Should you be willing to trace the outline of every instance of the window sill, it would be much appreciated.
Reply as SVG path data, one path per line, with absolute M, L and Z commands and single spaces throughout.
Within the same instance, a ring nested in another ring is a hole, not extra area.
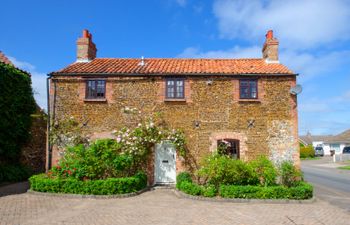
M 261 102 L 261 99 L 240 99 L 237 101 L 242 102 Z
M 186 99 L 184 98 L 167 98 L 163 100 L 166 102 L 186 102 Z
M 84 99 L 84 102 L 107 102 L 107 99 L 105 98 L 99 98 L 95 99 Z

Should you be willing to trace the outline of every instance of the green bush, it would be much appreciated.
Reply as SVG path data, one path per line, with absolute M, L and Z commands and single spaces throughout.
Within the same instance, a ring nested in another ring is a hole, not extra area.
M 31 123 L 31 119 L 30 115 L 34 113 L 36 105 L 33 96 L 30 75 L 10 65 L 0 62 L 0 135 L 0 158 L 2 162 L 17 163 L 22 145 L 26 142 L 29 136 L 29 130 Z
M 299 200 L 304 199 L 310 199 L 313 195 L 313 188 L 309 183 L 299 182 L 298 186 L 288 188 L 283 186 L 272 186 L 268 187 L 254 186 L 221 185 L 219 191 L 219 195 L 224 198 L 235 198 L 258 199 L 295 199 Z
M 315 151 L 312 145 L 307 145 L 309 146 L 300 147 L 300 158 L 314 158 L 315 156 Z
M 212 184 L 218 187 L 222 184 L 230 184 L 241 185 L 256 184 L 258 181 L 253 171 L 251 166 L 244 162 L 240 160 L 236 160 L 223 155 L 216 154 L 206 157 L 203 162 L 201 169 L 199 169 L 197 173 L 198 175 L 204 183 Z
M 31 173 L 30 169 L 24 166 L 20 165 L 0 165 L 0 183 L 5 182 L 17 182 L 25 180 L 29 177 Z
M 199 185 L 195 183 L 191 182 L 187 180 L 185 180 L 178 184 L 177 183 L 177 188 L 185 193 L 189 194 L 190 195 L 198 196 L 202 195 L 206 197 L 215 197 L 217 194 L 217 190 L 214 185 L 209 185 L 205 186 Z
M 205 197 L 215 197 L 217 194 L 217 190 L 215 186 L 213 185 L 206 185 L 208 186 L 203 186 L 202 196 L 203 195 Z
M 53 176 L 57 176 L 63 178 L 69 178 L 69 177 L 81 180 L 91 179 L 92 180 L 103 179 L 115 177 L 126 177 L 131 176 L 137 172 L 135 171 L 140 170 L 138 158 L 134 155 L 122 152 L 122 145 L 115 140 L 109 139 L 104 139 L 96 141 L 89 146 L 85 146 L 81 144 L 74 147 L 68 147 L 63 158 L 59 162 L 58 166 L 54 167 L 51 172 Z
M 103 195 L 122 194 L 134 192 L 141 190 L 147 186 L 147 176 L 142 172 L 140 172 L 135 175 L 131 177 L 119 178 L 108 178 L 104 180 L 89 180 L 83 181 L 72 178 L 51 178 L 44 174 L 36 175 L 29 178 L 31 190 L 42 192 L 60 193 L 83 194 Z
M 293 165 L 293 162 L 289 161 L 283 161 L 280 166 L 280 170 L 281 184 L 288 187 L 296 186 L 297 185 L 299 181 L 303 180 L 302 172 Z
M 249 164 L 254 172 L 252 173 L 259 182 L 261 186 L 269 186 L 274 185 L 276 184 L 277 176 L 277 171 L 275 167 L 271 161 L 265 156 L 261 156 L 257 159 L 252 161 Z
M 202 195 L 203 190 L 202 186 L 198 185 L 198 184 L 187 181 L 183 181 L 178 185 L 178 189 L 188 194 L 193 195 Z
M 177 189 L 181 183 L 185 181 L 192 183 L 192 179 L 190 174 L 187 172 L 182 172 L 178 174 L 176 178 L 176 183 Z

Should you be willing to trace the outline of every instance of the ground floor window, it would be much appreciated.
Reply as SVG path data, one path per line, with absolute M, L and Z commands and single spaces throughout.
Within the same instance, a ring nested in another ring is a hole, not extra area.
M 218 151 L 219 154 L 227 155 L 233 158 L 239 159 L 239 140 L 235 139 L 222 139 L 217 141 Z

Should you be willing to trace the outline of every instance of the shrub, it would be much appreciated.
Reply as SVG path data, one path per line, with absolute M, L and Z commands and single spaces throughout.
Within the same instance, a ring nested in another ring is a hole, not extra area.
M 0 165 L 0 183 L 5 182 L 17 182 L 25 180 L 29 177 L 31 173 L 30 169 L 24 166 L 20 165 Z
M 192 179 L 190 174 L 187 172 L 182 172 L 178 174 L 176 178 L 176 183 L 177 189 L 178 187 L 182 182 L 186 181 L 192 183 Z
M 296 186 L 298 183 L 298 182 L 302 180 L 302 172 L 293 165 L 293 162 L 289 161 L 284 161 L 280 166 L 280 172 L 281 180 L 281 184 L 288 187 Z
M 60 161 L 57 167 L 52 168 L 52 176 L 57 176 L 63 178 L 67 178 L 69 177 L 81 180 L 86 179 L 92 179 L 92 180 L 109 178 L 114 177 L 124 177 L 133 175 L 139 169 L 137 159 L 134 155 L 122 152 L 122 145 L 115 140 L 109 139 L 104 139 L 96 141 L 87 147 L 81 144 L 74 147 L 69 147 L 66 151 L 64 156 Z
M 275 167 L 271 161 L 265 156 L 261 156 L 257 159 L 252 161 L 249 164 L 254 172 L 255 173 L 253 173 L 255 177 L 259 182 L 261 186 L 268 186 L 275 185 L 276 183 L 277 175 L 277 171 Z
M 247 164 L 242 161 L 233 159 L 223 155 L 216 154 L 205 158 L 202 164 L 202 168 L 198 171 L 198 175 L 204 183 L 212 184 L 218 187 L 222 184 L 234 184 L 239 185 L 256 184 L 257 180 L 254 175 L 251 167 Z
M 315 156 L 315 151 L 312 145 L 307 145 L 309 146 L 300 147 L 300 158 L 314 158 Z
M 225 185 L 221 185 L 219 191 L 219 196 L 226 198 L 235 198 L 258 199 L 296 199 L 298 200 L 311 198 L 313 195 L 313 188 L 309 183 L 299 182 L 298 186 L 287 188 L 289 187 L 279 186 L 264 187 L 258 186 L 247 186 Z
M 51 178 L 44 174 L 36 175 L 32 176 L 29 180 L 30 182 L 31 190 L 42 192 L 62 193 L 81 194 L 107 195 L 116 194 L 122 194 L 134 192 L 141 190 L 147 186 L 147 176 L 142 172 L 140 172 L 135 175 L 131 177 L 119 178 L 110 178 L 103 180 L 92 180 L 82 181 L 72 178 Z
M 202 196 L 203 195 L 205 197 L 215 197 L 217 194 L 217 190 L 215 186 L 213 185 L 206 185 L 208 186 L 203 186 Z
M 195 196 L 202 195 L 203 191 L 203 190 L 202 186 L 198 185 L 198 184 L 187 181 L 183 181 L 178 185 L 178 189 L 188 194 L 193 195 L 197 195 Z
M 22 145 L 26 142 L 29 136 L 29 130 L 31 123 L 31 119 L 30 115 L 34 112 L 36 107 L 32 91 L 30 75 L 10 65 L 0 62 L 0 135 L 0 158 L 2 162 L 17 163 Z

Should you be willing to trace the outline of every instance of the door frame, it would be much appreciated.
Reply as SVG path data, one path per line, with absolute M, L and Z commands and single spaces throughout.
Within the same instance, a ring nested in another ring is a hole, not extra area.
M 154 185 L 161 185 L 176 184 L 176 168 L 177 152 L 175 146 L 169 140 L 165 140 L 160 143 L 156 143 L 154 146 L 154 179 Z M 168 143 L 173 145 L 174 147 L 174 167 L 175 175 L 174 182 L 157 182 L 157 151 L 157 145 L 160 145 L 165 143 L 163 142 L 168 142 Z

